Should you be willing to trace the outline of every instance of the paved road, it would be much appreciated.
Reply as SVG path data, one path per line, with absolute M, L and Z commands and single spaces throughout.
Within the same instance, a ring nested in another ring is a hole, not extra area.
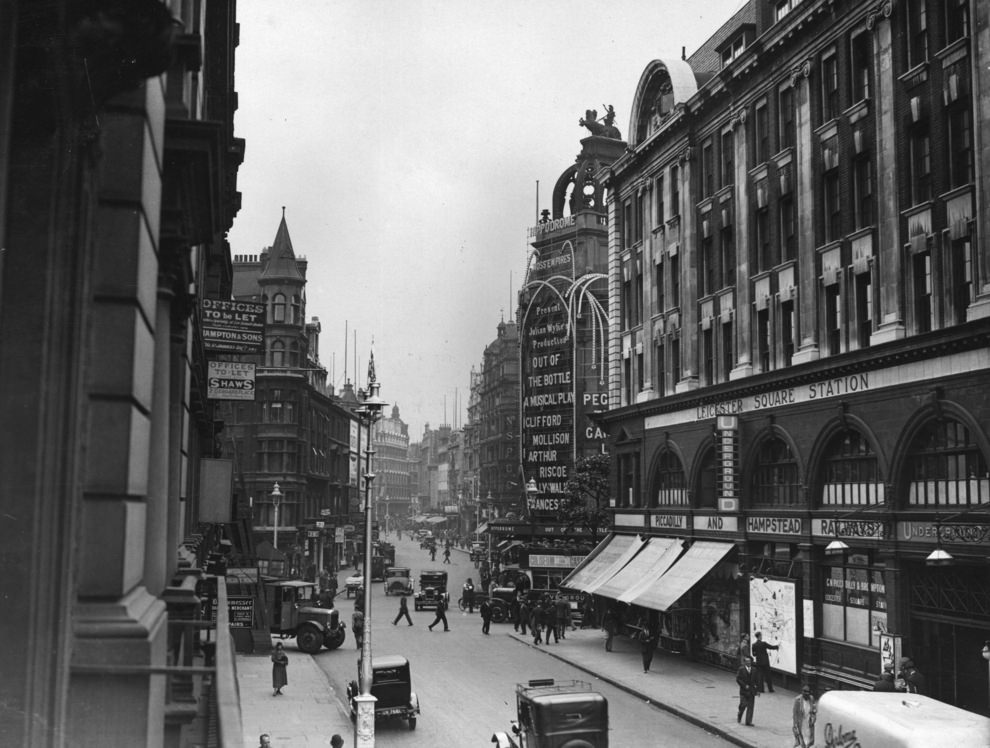
M 413 732 L 400 720 L 382 720 L 376 724 L 376 745 L 386 746 L 452 746 L 461 747 L 489 745 L 493 731 L 507 729 L 515 715 L 514 692 L 516 682 L 537 678 L 591 680 L 594 688 L 608 698 L 611 724 L 610 743 L 614 748 L 651 745 L 721 747 L 729 743 L 602 681 L 598 681 L 574 667 L 531 648 L 507 635 L 512 629 L 511 624 L 492 624 L 490 636 L 482 635 L 480 616 L 463 614 L 455 606 L 447 613 L 451 631 L 445 634 L 439 625 L 431 633 L 426 627 L 434 618 L 433 611 L 415 611 L 411 599 L 409 607 L 415 626 L 391 625 L 398 609 L 398 598 L 385 596 L 382 583 L 372 585 L 372 644 L 375 655 L 404 654 L 411 662 L 414 689 L 419 696 L 423 711 Z M 450 565 L 442 564 L 442 553 L 434 563 L 416 542 L 405 539 L 396 543 L 396 564 L 411 567 L 418 582 L 419 570 L 437 568 L 449 571 L 451 597 L 455 602 L 468 575 L 478 584 L 477 571 L 464 552 L 453 551 Z M 341 650 L 321 654 L 314 659 L 326 673 L 345 710 L 344 697 L 348 680 L 357 679 L 357 652 L 351 632 Z M 349 622 L 354 600 L 338 596 L 337 604 L 343 618 Z M 568 646 L 565 641 L 550 648 Z

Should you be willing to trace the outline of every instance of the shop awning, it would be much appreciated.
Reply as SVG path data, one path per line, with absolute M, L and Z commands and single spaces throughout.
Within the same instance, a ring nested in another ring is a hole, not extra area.
M 497 546 L 497 550 L 501 552 L 507 551 L 513 548 L 524 544 L 522 541 L 512 540 L 504 540 L 499 542 Z
M 643 572 L 636 580 L 618 595 L 619 602 L 630 603 L 646 591 L 656 585 L 658 581 L 674 564 L 682 554 L 684 543 L 683 539 L 664 539 L 654 538 L 649 542 L 673 540 L 654 560 L 650 567 Z
M 441 517 L 433 516 L 435 517 L 430 517 L 425 520 L 426 523 L 434 525 L 444 523 L 448 520 L 446 517 Z
M 734 544 L 709 541 L 696 541 L 673 566 L 652 585 L 629 602 L 644 607 L 660 611 L 666 611 L 696 584 L 730 552 L 735 548 Z
M 484 522 L 475 529 L 475 534 L 481 535 L 487 532 L 489 528 L 488 522 Z
M 617 601 L 622 594 L 631 588 L 639 585 L 646 576 L 650 575 L 664 557 L 667 551 L 676 544 L 680 551 L 680 541 L 670 538 L 651 538 L 643 545 L 638 553 L 623 567 L 619 571 L 592 590 L 594 593 Z M 652 574 L 653 578 L 657 578 L 676 560 L 677 554 L 668 554 L 669 560 L 662 568 L 661 572 Z
M 587 591 L 607 580 L 626 564 L 639 550 L 644 543 L 638 535 L 613 535 L 601 542 L 578 567 L 560 583 L 560 587 L 581 591 Z

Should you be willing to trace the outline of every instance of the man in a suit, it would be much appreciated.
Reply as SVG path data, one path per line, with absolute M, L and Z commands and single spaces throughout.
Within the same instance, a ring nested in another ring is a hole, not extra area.
M 758 689 L 760 693 L 764 693 L 764 686 L 770 693 L 774 693 L 768 651 L 780 649 L 778 645 L 772 645 L 763 641 L 761 632 L 756 632 L 754 636 L 756 640 L 752 646 L 752 653 L 755 660 L 755 667 L 757 672 L 758 684 Z
M 746 655 L 743 659 L 743 664 L 737 672 L 736 681 L 739 686 L 739 704 L 737 718 L 737 722 L 741 722 L 745 711 L 745 725 L 753 726 L 753 713 L 757 691 L 757 676 L 753 668 L 752 657 Z

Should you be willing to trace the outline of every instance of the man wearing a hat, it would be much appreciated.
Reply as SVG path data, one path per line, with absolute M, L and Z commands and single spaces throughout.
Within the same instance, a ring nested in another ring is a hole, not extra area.
M 924 694 L 926 684 L 925 677 L 915 666 L 912 659 L 908 657 L 902 657 L 899 662 L 900 670 L 898 674 L 899 686 L 903 683 L 903 687 L 899 689 L 911 693 Z
M 888 692 L 895 692 L 896 690 L 894 683 L 894 674 L 892 670 L 888 668 L 885 668 L 880 677 L 873 685 L 873 691 Z

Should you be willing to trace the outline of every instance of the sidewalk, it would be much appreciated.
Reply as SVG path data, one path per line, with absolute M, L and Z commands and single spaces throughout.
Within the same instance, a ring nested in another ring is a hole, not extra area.
M 353 728 L 348 714 L 344 709 L 347 694 L 338 694 L 330 685 L 325 675 L 311 656 L 293 649 L 286 649 L 289 656 L 288 683 L 281 696 L 273 697 L 272 680 L 272 664 L 268 654 L 236 654 L 236 665 L 245 748 L 254 748 L 259 745 L 259 735 L 266 732 L 270 735 L 273 748 L 295 748 L 299 746 L 329 746 L 332 735 L 339 732 L 347 745 L 353 744 Z
M 752 727 L 737 723 L 738 691 L 734 673 L 688 660 L 683 656 L 657 651 L 649 673 L 643 673 L 639 646 L 626 637 L 615 636 L 611 654 L 604 649 L 604 632 L 594 629 L 581 629 L 566 632 L 566 639 L 554 644 L 534 646 L 531 636 L 523 637 L 505 624 L 500 624 L 501 629 L 520 642 L 585 671 L 590 675 L 640 697 L 737 745 L 759 748 L 789 748 L 794 745 L 792 729 L 792 706 L 797 693 L 775 685 L 775 693 L 765 693 L 757 696 Z

